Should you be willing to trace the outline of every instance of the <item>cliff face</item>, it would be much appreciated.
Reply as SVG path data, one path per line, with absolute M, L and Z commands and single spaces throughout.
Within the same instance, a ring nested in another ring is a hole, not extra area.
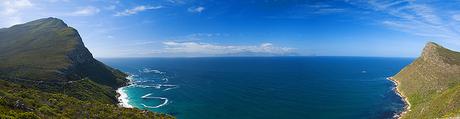
M 62 20 L 55 18 L 45 18 L 14 26 L 0 30 L 0 79 L 4 79 L 30 87 L 36 87 L 42 91 L 56 93 L 62 93 L 84 100 L 97 100 L 102 102 L 111 103 L 117 102 L 116 95 L 113 89 L 123 85 L 127 82 L 126 75 L 118 70 L 111 68 L 96 60 L 85 46 L 79 34 L 74 28 L 68 26 Z
M 67 26 L 62 20 L 54 18 L 45 18 L 14 26 L 0 30 L 0 61 L 0 77 L 12 77 L 30 80 L 55 82 L 72 81 L 80 80 L 84 78 L 88 78 L 100 84 L 112 87 L 117 87 L 123 85 L 126 81 L 125 77 L 126 75 L 119 71 L 111 68 L 96 60 L 85 46 L 79 34 L 74 28 Z
M 429 42 L 425 47 L 421 56 L 409 65 L 402 69 L 398 74 L 393 77 L 393 80 L 399 82 L 398 88 L 402 94 L 406 97 L 411 105 L 410 110 L 402 118 L 434 118 L 460 116 L 460 110 L 460 53 L 445 48 L 435 43 Z
M 25 118 L 29 119 L 40 118 L 134 118 L 142 119 L 147 118 L 157 118 L 168 119 L 173 117 L 162 114 L 134 109 L 120 108 L 116 105 L 117 101 L 116 94 L 114 89 L 127 83 L 126 75 L 118 70 L 111 68 L 96 60 L 85 46 L 77 30 L 68 26 L 62 20 L 54 18 L 45 18 L 18 25 L 13 26 L 9 28 L 0 29 L 0 118 Z

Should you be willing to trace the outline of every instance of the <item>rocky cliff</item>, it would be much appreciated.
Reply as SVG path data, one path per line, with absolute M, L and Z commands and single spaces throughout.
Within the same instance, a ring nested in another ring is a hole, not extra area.
M 430 118 L 451 117 L 460 116 L 460 53 L 445 48 L 433 42 L 428 42 L 423 50 L 422 55 L 400 71 L 400 72 L 391 78 L 399 83 L 398 84 L 397 88 L 403 96 L 405 96 L 410 104 L 410 108 L 402 118 Z
M 63 93 L 84 100 L 98 100 L 102 102 L 111 103 L 117 102 L 114 90 L 120 86 L 124 85 L 127 81 L 125 74 L 115 69 L 111 68 L 96 60 L 85 46 L 79 34 L 74 28 L 70 27 L 61 20 L 56 18 L 45 18 L 18 25 L 0 30 L 0 78 L 15 82 L 30 87 L 36 87 L 43 91 L 55 93 Z
M 74 28 L 67 26 L 62 20 L 55 18 L 45 18 L 14 26 L 0 30 L 0 58 L 3 62 L 0 62 L 0 76 L 5 77 L 13 77 L 31 80 L 48 81 L 58 82 L 63 81 L 71 81 L 80 80 L 84 78 L 88 78 L 98 83 L 112 87 L 117 87 L 124 84 L 126 75 L 119 71 L 109 67 L 96 60 L 85 46 L 79 34 Z
M 78 32 L 73 28 L 68 26 L 62 20 L 55 18 L 45 18 L 13 26 L 9 28 L 0 29 L 0 118 L 25 118 L 29 119 L 42 118 L 108 118 L 113 119 L 136 118 L 140 119 L 149 118 L 160 118 L 165 119 L 174 117 L 168 115 L 134 109 L 121 108 L 117 106 L 117 101 L 115 89 L 124 85 L 127 81 L 126 77 L 127 75 L 96 60 L 85 46 Z

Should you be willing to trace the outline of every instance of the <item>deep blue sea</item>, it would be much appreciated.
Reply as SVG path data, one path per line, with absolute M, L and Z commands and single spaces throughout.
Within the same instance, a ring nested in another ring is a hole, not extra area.
M 132 75 L 133 85 L 123 88 L 129 97 L 129 104 L 138 108 L 171 114 L 181 119 L 282 119 L 290 118 L 295 119 L 360 119 L 372 119 L 391 118 L 403 109 L 404 104 L 394 92 L 394 84 L 385 78 L 394 75 L 414 59 L 408 58 L 384 58 L 362 57 L 223 57 L 221 58 L 119 58 L 99 59 L 105 63 Z

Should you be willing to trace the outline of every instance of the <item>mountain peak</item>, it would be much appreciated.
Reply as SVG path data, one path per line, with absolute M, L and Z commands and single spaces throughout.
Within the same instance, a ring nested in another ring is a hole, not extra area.
M 71 81 L 80 80 L 87 77 L 97 83 L 112 87 L 116 87 L 124 84 L 125 80 L 125 74 L 107 66 L 93 58 L 92 54 L 90 52 L 85 46 L 77 30 L 68 26 L 60 19 L 50 17 L 31 21 L 24 24 L 16 25 L 12 27 L 3 29 L 0 32 L 0 56 L 0 76 L 8 77 L 17 76 L 17 74 L 28 74 L 17 78 L 38 80 L 41 81 Z
M 460 97 L 460 76 L 460 53 L 446 48 L 433 42 L 428 42 L 425 47 L 421 56 L 405 67 L 397 74 L 393 78 L 397 83 L 397 89 L 405 98 L 408 103 L 407 113 L 403 113 L 403 118 L 435 118 L 442 117 L 449 114 L 449 113 L 456 114 L 460 108 L 460 101 L 454 97 Z M 451 105 L 457 105 L 455 106 L 449 106 Z
M 426 43 L 426 44 L 423 51 L 436 49 L 440 48 L 444 48 L 442 46 L 434 42 L 430 42 Z
M 426 43 L 426 47 L 443 47 L 438 44 L 434 42 L 430 42 L 432 41 Z
M 425 47 L 424 47 L 422 52 L 422 56 L 429 56 L 434 53 L 435 53 L 437 49 L 441 48 L 443 47 L 433 42 L 429 42 L 427 43 L 426 43 Z
M 69 26 L 62 20 L 57 18 L 51 17 L 47 17 L 49 18 L 44 18 L 32 21 L 26 23 L 13 26 L 14 27 L 25 27 L 42 28 L 65 28 Z
M 456 63 L 452 61 L 457 59 L 459 55 L 458 52 L 453 51 L 443 47 L 443 46 L 440 45 L 433 42 L 428 42 L 425 46 L 422 53 L 421 58 L 427 61 L 434 61 L 439 62 Z

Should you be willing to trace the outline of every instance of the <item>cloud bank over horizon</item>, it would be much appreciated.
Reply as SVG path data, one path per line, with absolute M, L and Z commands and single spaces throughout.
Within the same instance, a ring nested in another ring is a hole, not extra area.
M 180 42 L 168 41 L 163 43 L 165 48 L 157 53 L 178 54 L 199 54 L 209 56 L 221 56 L 230 55 L 249 56 L 254 55 L 275 56 L 283 56 L 294 55 L 295 48 L 283 47 L 279 47 L 275 46 L 271 43 L 263 43 L 259 45 L 219 45 L 207 43 L 191 42 Z

